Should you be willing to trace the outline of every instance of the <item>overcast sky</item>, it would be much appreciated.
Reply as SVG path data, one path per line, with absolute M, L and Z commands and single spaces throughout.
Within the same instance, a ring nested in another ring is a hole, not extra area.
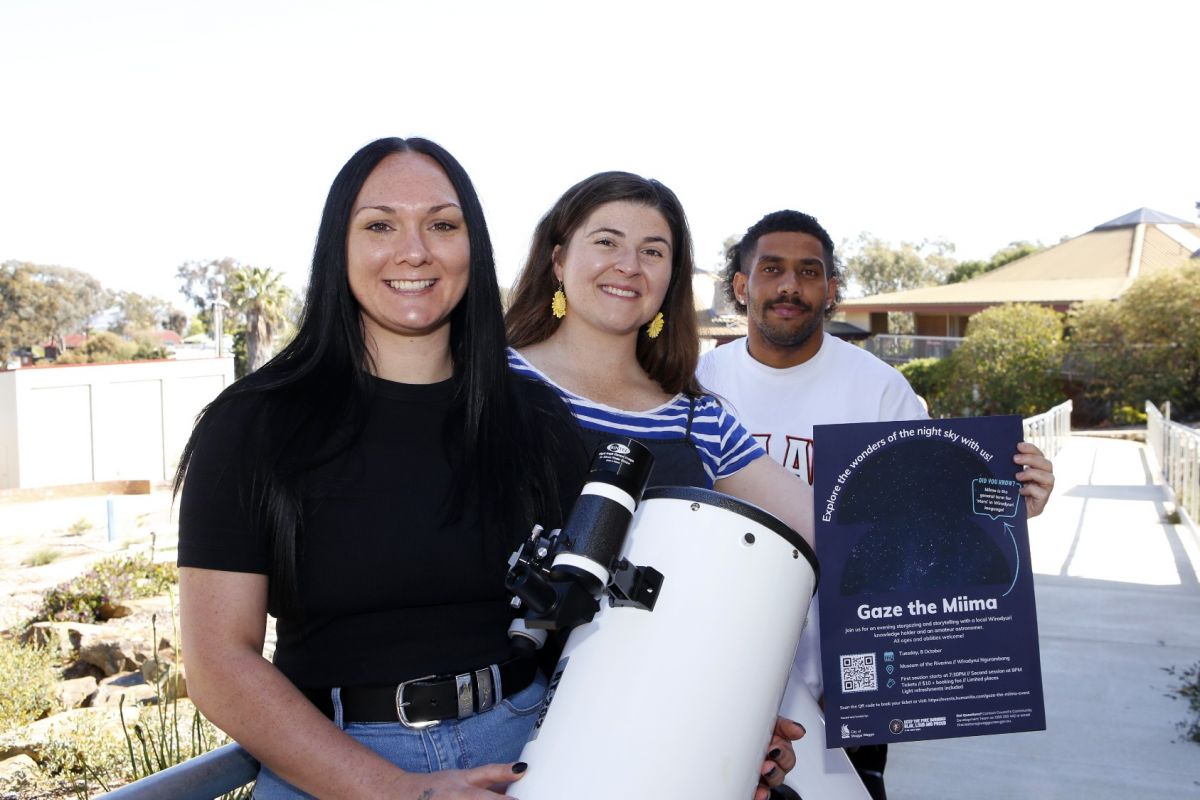
M 512 282 L 537 219 L 568 186 L 597 170 L 624 169 L 660 179 L 680 194 L 694 231 L 698 265 L 716 267 L 721 242 L 769 211 L 789 206 L 815 214 L 838 241 L 866 230 L 891 241 L 948 238 L 960 259 L 985 258 L 1014 239 L 1053 243 L 1144 205 L 1192 221 L 1200 194 L 1200 63 L 1196 57 L 1200 2 L 812 3 L 684 3 L 458 2 L 163 2 L 0 0 L 0 258 L 69 266 L 92 273 L 106 286 L 176 299 L 175 267 L 187 260 L 227 257 L 284 271 L 293 286 L 304 285 L 321 206 L 335 172 L 358 146 L 383 135 L 424 135 L 448 147 L 471 173 L 488 214 L 502 283 Z

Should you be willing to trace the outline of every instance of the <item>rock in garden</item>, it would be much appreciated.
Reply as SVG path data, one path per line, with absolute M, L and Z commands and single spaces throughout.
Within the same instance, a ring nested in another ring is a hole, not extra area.
M 68 709 L 84 706 L 92 696 L 96 694 L 98 686 L 96 678 L 89 676 L 61 681 L 57 684 L 57 696 L 63 707 Z
M 102 679 L 91 704 L 96 707 L 120 705 L 122 696 L 126 706 L 158 702 L 158 691 L 156 686 L 146 682 L 144 676 L 140 672 L 125 672 Z
M 147 648 L 144 644 L 123 636 L 119 633 L 111 633 L 107 636 L 101 635 L 83 643 L 79 652 L 79 659 L 103 669 L 106 675 L 112 675 L 123 671 L 136 670 L 146 660 Z
M 52 642 L 56 642 L 63 657 L 68 658 L 78 651 L 83 643 L 107 635 L 111 635 L 111 631 L 99 624 L 76 622 L 51 622 L 43 621 L 32 624 L 21 637 L 20 643 L 26 645 L 45 646 Z
M 33 779 L 37 770 L 37 764 L 29 755 L 19 754 L 13 757 L 0 761 L 0 788 L 6 789 L 13 788 L 19 788 Z

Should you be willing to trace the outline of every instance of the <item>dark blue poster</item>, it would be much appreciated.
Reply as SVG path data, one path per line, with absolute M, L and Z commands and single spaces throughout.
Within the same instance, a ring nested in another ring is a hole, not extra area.
M 817 551 L 820 564 L 820 623 L 827 747 L 842 747 L 1045 729 L 1035 602 L 1024 504 L 1012 457 L 1024 433 L 1019 416 L 815 426 L 814 430 L 816 518 Z

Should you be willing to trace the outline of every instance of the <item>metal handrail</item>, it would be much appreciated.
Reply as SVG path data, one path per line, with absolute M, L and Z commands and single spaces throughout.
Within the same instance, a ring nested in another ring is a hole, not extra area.
M 1162 478 L 1174 494 L 1178 508 L 1187 514 L 1193 524 L 1200 518 L 1200 431 L 1171 421 L 1168 403 L 1164 415 L 1152 402 L 1146 401 L 1145 408 L 1147 419 L 1147 441 L 1157 460 Z
M 237 743 L 231 743 L 115 790 L 102 796 L 110 800 L 210 800 L 252 782 L 258 773 L 259 763 Z
M 1060 450 L 1071 433 L 1071 416 L 1073 404 L 1070 399 L 1045 412 L 1023 420 L 1025 440 L 1039 447 L 1047 458 L 1051 458 Z
M 875 334 L 864 343 L 865 348 L 884 361 L 894 364 L 901 363 L 920 358 L 943 358 L 948 356 L 966 340 L 962 337 L 918 336 L 891 334 Z

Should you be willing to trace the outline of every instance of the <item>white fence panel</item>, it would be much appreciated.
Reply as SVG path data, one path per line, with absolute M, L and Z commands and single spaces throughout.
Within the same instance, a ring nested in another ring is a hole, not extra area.
M 1070 425 L 1072 408 L 1072 401 L 1068 400 L 1044 413 L 1023 419 L 1025 440 L 1039 447 L 1048 459 L 1053 457 L 1062 447 L 1071 433 Z
M 1178 505 L 1195 523 L 1200 515 L 1200 431 L 1171 421 L 1160 412 L 1156 406 L 1147 401 L 1145 407 L 1147 418 L 1147 441 L 1155 455 L 1164 481 L 1173 491 Z

